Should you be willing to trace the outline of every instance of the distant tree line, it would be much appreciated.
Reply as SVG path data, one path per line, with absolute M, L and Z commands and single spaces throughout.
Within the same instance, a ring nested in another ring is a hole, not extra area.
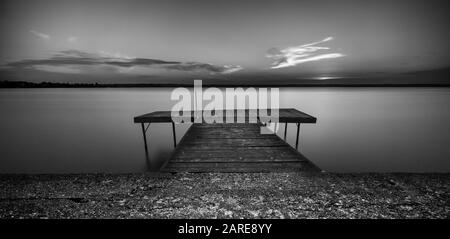
M 333 82 L 333 83 L 322 81 L 317 81 L 311 82 L 290 83 L 282 84 L 240 83 L 204 84 L 203 87 L 450 87 L 450 82 L 426 83 L 379 83 L 375 82 L 355 83 L 339 83 Z M 42 82 L 38 83 L 22 81 L 0 81 L 0 88 L 130 88 L 153 87 L 193 87 L 193 83 L 140 83 L 116 84 L 110 83 L 106 84 L 102 83 L 73 83 L 51 82 Z

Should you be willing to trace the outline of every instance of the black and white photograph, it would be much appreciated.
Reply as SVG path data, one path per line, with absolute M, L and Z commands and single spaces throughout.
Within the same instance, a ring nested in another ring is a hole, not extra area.
M 176 219 L 171 235 L 204 237 L 252 235 L 268 238 L 280 228 L 272 220 L 302 224 L 303 219 L 450 219 L 450 2 L 441 0 L 314 0 L 226 0 L 2 0 L 0 8 L 0 219 L 159 219 Z M 191 219 L 209 219 L 200 225 Z M 220 228 L 207 224 L 221 221 Z M 244 219 L 228 223 L 222 219 Z M 249 224 L 247 219 L 259 219 Z

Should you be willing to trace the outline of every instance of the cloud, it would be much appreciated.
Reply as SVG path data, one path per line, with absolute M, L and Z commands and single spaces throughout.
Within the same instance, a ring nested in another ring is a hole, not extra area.
M 186 63 L 179 62 L 181 63 L 167 65 L 165 68 L 183 71 L 206 71 L 213 74 L 216 73 L 224 74 L 228 74 L 239 71 L 239 70 L 243 69 L 242 67 L 238 66 L 231 66 L 227 65 L 223 66 L 218 66 L 210 64 L 205 63 L 189 62 L 184 62 Z
M 110 69 L 114 69 L 114 72 L 128 72 L 135 67 L 142 67 L 156 69 L 161 69 L 177 71 L 194 72 L 203 72 L 211 74 L 229 74 L 240 70 L 243 68 L 239 66 L 229 66 L 231 65 L 219 66 L 205 63 L 191 62 L 168 61 L 156 59 L 130 57 L 119 53 L 112 54 L 107 52 L 93 53 L 86 52 L 75 50 L 68 50 L 59 52 L 51 57 L 46 59 L 29 59 L 7 63 L 6 66 L 12 68 L 54 69 L 61 71 L 61 67 L 66 67 L 68 72 L 77 72 L 73 69 L 86 69 L 87 66 L 99 68 L 102 67 L 110 67 Z
M 67 38 L 67 42 L 68 42 L 73 44 L 78 42 L 78 37 L 72 36 L 71 36 Z
M 43 33 L 33 30 L 30 30 L 29 32 L 38 37 L 45 40 L 49 40 L 51 38 L 50 35 Z
M 223 67 L 223 72 L 221 73 L 228 74 L 233 73 L 239 71 L 243 69 L 244 68 L 238 65 L 235 66 L 231 65 L 226 65 L 224 66 Z
M 133 57 L 123 54 L 119 52 L 112 53 L 107 51 L 100 51 L 99 53 L 105 57 L 116 58 L 120 58 L 131 59 L 136 57 Z
M 276 48 L 272 48 L 267 51 L 267 57 L 274 60 L 271 67 L 273 69 L 289 67 L 293 66 L 307 62 L 313 61 L 317 61 L 327 59 L 338 58 L 346 55 L 339 53 L 317 53 L 329 50 L 331 49 L 328 47 L 316 46 L 316 45 L 333 40 L 333 37 L 328 37 L 320 41 L 292 47 L 285 48 L 280 50 Z

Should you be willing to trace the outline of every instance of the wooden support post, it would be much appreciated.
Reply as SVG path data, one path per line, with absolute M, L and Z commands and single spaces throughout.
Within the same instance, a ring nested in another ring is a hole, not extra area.
M 172 122 L 173 137 L 174 144 L 174 148 L 176 148 L 177 144 L 176 146 L 176 137 L 175 124 L 176 123 Z
M 300 127 L 300 123 L 297 123 L 297 130 L 296 145 L 296 149 L 298 150 L 299 136 Z
M 149 162 L 149 156 L 147 142 L 146 136 L 146 132 L 148 128 L 150 126 L 150 122 L 147 127 L 147 128 L 145 128 L 144 123 L 141 123 L 143 135 L 144 140 L 145 154 L 147 162 Z
M 286 121 L 285 125 L 284 134 L 284 141 L 286 141 L 287 132 L 287 128 L 288 124 Z

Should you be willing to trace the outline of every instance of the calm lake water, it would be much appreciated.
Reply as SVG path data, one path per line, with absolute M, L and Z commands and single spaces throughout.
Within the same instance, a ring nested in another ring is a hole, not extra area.
M 133 123 L 133 117 L 147 112 L 170 109 L 175 102 L 170 101 L 171 88 L 153 88 L 122 89 L 0 89 L 0 173 L 75 173 L 98 172 L 142 172 L 147 170 L 144 154 L 143 141 L 140 125 Z M 337 172 L 450 172 L 450 88 L 280 88 L 280 106 L 284 108 L 293 107 L 317 117 L 317 124 L 302 124 L 300 136 L 300 151 L 323 170 Z M 171 124 L 153 124 L 149 130 L 149 139 L 150 155 L 154 167 L 161 165 L 170 155 L 173 149 Z M 289 126 L 288 140 L 291 144 L 295 143 L 295 124 Z M 185 124 L 177 126 L 178 141 L 189 126 Z M 278 132 L 282 136 L 284 127 Z

